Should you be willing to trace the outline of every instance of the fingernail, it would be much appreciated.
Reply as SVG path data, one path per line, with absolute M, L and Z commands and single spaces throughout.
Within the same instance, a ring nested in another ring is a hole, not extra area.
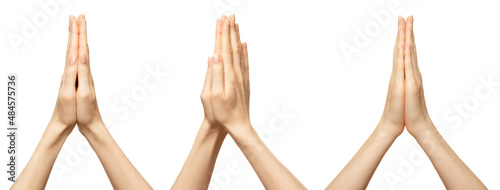
M 69 23 L 72 24 L 72 19 L 70 14 L 69 19 Z
M 230 17 L 231 21 L 235 21 L 235 15 L 233 13 Z
M 225 25 L 226 24 L 228 27 L 230 24 L 230 19 L 226 19 Z
M 213 63 L 216 64 L 220 63 L 220 58 L 218 54 L 214 54 L 213 59 Z
M 74 55 L 70 56 L 69 63 L 71 65 L 77 64 L 76 63 L 76 57 L 77 56 Z
M 88 62 L 87 55 L 83 54 L 81 55 L 80 56 L 79 63 L 82 64 L 86 64 Z
M 247 49 L 247 43 L 245 41 L 243 44 L 242 42 L 242 47 L 245 49 Z
M 82 18 L 85 19 L 85 15 L 83 14 L 82 13 Z
M 235 26 L 236 32 L 239 32 L 239 26 L 236 22 Z

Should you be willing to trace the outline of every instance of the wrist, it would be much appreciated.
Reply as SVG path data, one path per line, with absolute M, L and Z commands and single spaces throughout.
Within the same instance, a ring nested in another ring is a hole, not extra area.
M 109 132 L 104 124 L 105 123 L 99 122 L 98 123 L 86 125 L 87 126 L 79 126 L 78 128 L 84 137 L 90 142 L 99 142 L 103 140 L 106 135 L 109 135 Z
M 258 136 L 254 129 L 253 128 L 250 123 L 234 123 L 236 124 L 231 124 L 225 125 L 225 127 L 232 138 L 236 141 L 242 139 L 248 138 L 252 138 L 252 136 Z
M 380 121 L 379 123 L 374 131 L 374 135 L 375 134 L 378 136 L 394 139 L 396 139 L 402 133 L 404 129 L 404 125 L 398 125 Z
M 219 138 L 224 138 L 227 134 L 227 132 L 220 124 L 216 123 L 215 124 L 210 122 L 206 119 L 204 119 L 199 130 L 198 135 L 201 136 L 205 137 L 209 137 L 213 136 Z
M 439 133 L 430 119 L 431 118 L 426 118 L 428 119 L 422 119 L 418 120 L 418 122 L 407 123 L 407 129 L 410 134 L 416 139 L 418 140 L 420 138 L 426 138 L 430 136 L 428 135 L 432 135 L 436 133 Z
M 432 138 L 436 136 L 436 134 L 439 134 L 439 131 L 431 124 L 423 124 L 420 126 L 415 126 L 420 130 L 409 133 L 418 141 L 422 141 L 423 139 L 427 139 Z
M 396 132 L 393 130 L 389 130 L 392 128 L 397 127 L 395 126 L 391 126 L 383 125 L 379 124 L 376 128 L 372 134 L 376 137 L 382 139 L 388 139 L 393 141 L 402 133 L 400 132 Z
M 66 137 L 71 133 L 74 128 L 75 124 L 65 124 L 61 122 L 56 122 L 58 121 L 51 120 L 47 126 L 47 131 L 51 133 L 51 134 L 55 134 L 59 136 Z

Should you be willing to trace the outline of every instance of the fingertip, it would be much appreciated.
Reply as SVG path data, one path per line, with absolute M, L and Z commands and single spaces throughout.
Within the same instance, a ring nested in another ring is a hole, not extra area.
M 220 55 L 218 55 L 217 53 L 213 55 L 213 59 L 212 63 L 217 64 L 219 64 L 221 61 Z
M 73 30 L 73 25 L 75 21 L 75 17 L 73 15 L 69 15 L 69 32 L 72 32 Z
M 213 61 L 212 57 L 208 57 L 208 61 L 207 62 L 208 66 L 212 66 L 210 65 L 214 62 Z
M 411 16 L 408 16 L 407 21 L 410 21 L 408 22 L 413 23 L 413 15 L 409 15 Z
M 231 22 L 233 22 L 229 19 L 226 19 L 225 22 L 225 26 L 228 27 L 229 27 Z
M 239 32 L 239 24 L 237 23 L 235 23 L 235 28 L 236 32 L 240 33 Z
M 69 62 L 67 62 L 71 65 L 75 65 L 76 64 L 77 56 L 75 55 L 70 55 Z
M 233 14 L 229 16 L 229 20 L 232 22 L 235 22 L 235 15 Z
M 88 63 L 88 59 L 86 54 L 81 54 L 79 57 L 79 64 L 80 64 L 84 65 Z
M 246 50 L 247 48 L 247 44 L 248 43 L 244 42 L 241 44 L 242 48 Z
M 82 15 L 79 15 L 76 19 L 79 24 L 82 19 Z

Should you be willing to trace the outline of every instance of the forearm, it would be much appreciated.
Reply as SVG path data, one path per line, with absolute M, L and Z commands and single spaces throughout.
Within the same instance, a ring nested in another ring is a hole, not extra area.
M 114 189 L 152 189 L 147 182 L 132 164 L 114 140 L 104 125 L 103 124 L 96 127 L 92 127 L 93 131 L 82 131 L 82 133 L 86 138 L 91 146 L 94 150 L 99 158 L 112 185 Z
M 26 166 L 14 184 L 10 189 L 45 189 L 46 184 L 53 166 L 58 155 L 66 139 L 70 133 L 73 128 L 71 127 L 64 126 L 61 124 L 50 123 L 47 127 L 40 141 L 31 158 Z
M 430 159 L 444 184 L 447 189 L 487 189 L 479 179 L 458 156 L 451 148 L 440 134 L 432 123 L 426 125 L 427 130 L 414 137 Z
M 180 173 L 172 187 L 172 189 L 208 189 L 208 188 L 215 164 L 219 152 L 227 133 L 222 127 L 214 127 L 206 121 L 203 121 L 192 148 Z
M 349 162 L 328 186 L 327 189 L 365 189 L 369 183 L 374 173 L 380 162 L 385 154 L 397 137 L 383 131 L 379 125 Z
M 300 181 L 277 159 L 259 137 L 255 131 L 251 126 L 242 126 L 240 131 L 234 131 L 229 133 L 237 144 L 248 160 L 266 189 L 306 189 Z

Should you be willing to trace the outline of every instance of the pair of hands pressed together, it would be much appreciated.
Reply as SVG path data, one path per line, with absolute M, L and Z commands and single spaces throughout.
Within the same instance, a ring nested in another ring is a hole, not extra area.
M 246 42 L 241 44 L 239 26 L 235 21 L 235 15 L 223 16 L 217 20 L 214 55 L 208 58 L 208 66 L 205 80 L 201 95 L 205 116 L 192 149 L 178 177 L 173 185 L 172 189 L 208 189 L 210 180 L 217 156 L 225 136 L 229 134 L 237 144 L 252 166 L 266 189 L 305 189 L 298 179 L 283 165 L 279 161 L 265 145 L 250 124 L 249 111 L 249 97 L 250 93 L 248 65 L 248 52 Z
M 201 95 L 201 98 L 205 114 L 204 120 L 217 129 L 223 131 L 231 132 L 243 128 L 251 128 L 249 116 L 249 96 L 248 55 L 246 43 L 240 43 L 239 27 L 234 16 L 224 17 L 217 21 L 216 38 L 214 51 L 214 55 L 208 58 L 208 66 L 205 80 Z
M 92 131 L 98 130 L 97 128 L 104 126 L 97 104 L 92 76 L 90 71 L 89 60 L 89 51 L 87 42 L 86 25 L 85 17 L 82 15 L 77 20 L 74 16 L 70 16 L 70 21 L 68 43 L 66 55 L 66 63 L 56 104 L 53 115 L 48 126 L 60 126 L 64 132 L 71 132 L 76 124 L 78 124 L 78 129 L 85 135 Z
M 52 117 L 44 133 L 40 142 L 27 165 L 14 184 L 10 189 L 44 189 L 57 156 L 65 141 L 76 125 L 81 133 L 87 139 L 99 158 L 111 182 L 114 189 L 152 189 L 149 185 L 129 161 L 113 139 L 109 133 L 100 115 L 95 93 L 93 80 L 90 69 L 89 62 L 89 50 L 87 42 L 86 20 L 84 15 L 80 15 L 77 20 L 74 16 L 69 16 L 69 33 L 66 57 L 66 62 L 57 100 Z
M 405 125 L 407 130 L 417 141 L 430 159 L 444 184 L 447 189 L 487 189 L 484 185 L 455 153 L 438 132 L 431 120 L 428 113 L 425 101 L 421 74 L 418 67 L 417 57 L 413 27 L 413 16 L 409 16 L 406 20 L 400 16 L 398 19 L 398 32 L 393 54 L 393 66 L 386 103 L 381 120 L 371 135 L 350 161 L 335 178 L 326 189 L 366 189 L 371 178 L 381 160 L 386 152 L 395 140 L 404 131 Z
M 410 134 L 416 137 L 422 133 L 432 129 L 428 127 L 433 124 L 427 112 L 423 90 L 422 77 L 418 68 L 415 41 L 413 31 L 413 17 L 409 16 L 406 21 L 401 17 L 398 18 L 398 32 L 393 54 L 393 66 L 385 108 L 380 122 L 378 126 L 381 130 L 394 137 L 399 136 L 403 131 L 405 126 Z

